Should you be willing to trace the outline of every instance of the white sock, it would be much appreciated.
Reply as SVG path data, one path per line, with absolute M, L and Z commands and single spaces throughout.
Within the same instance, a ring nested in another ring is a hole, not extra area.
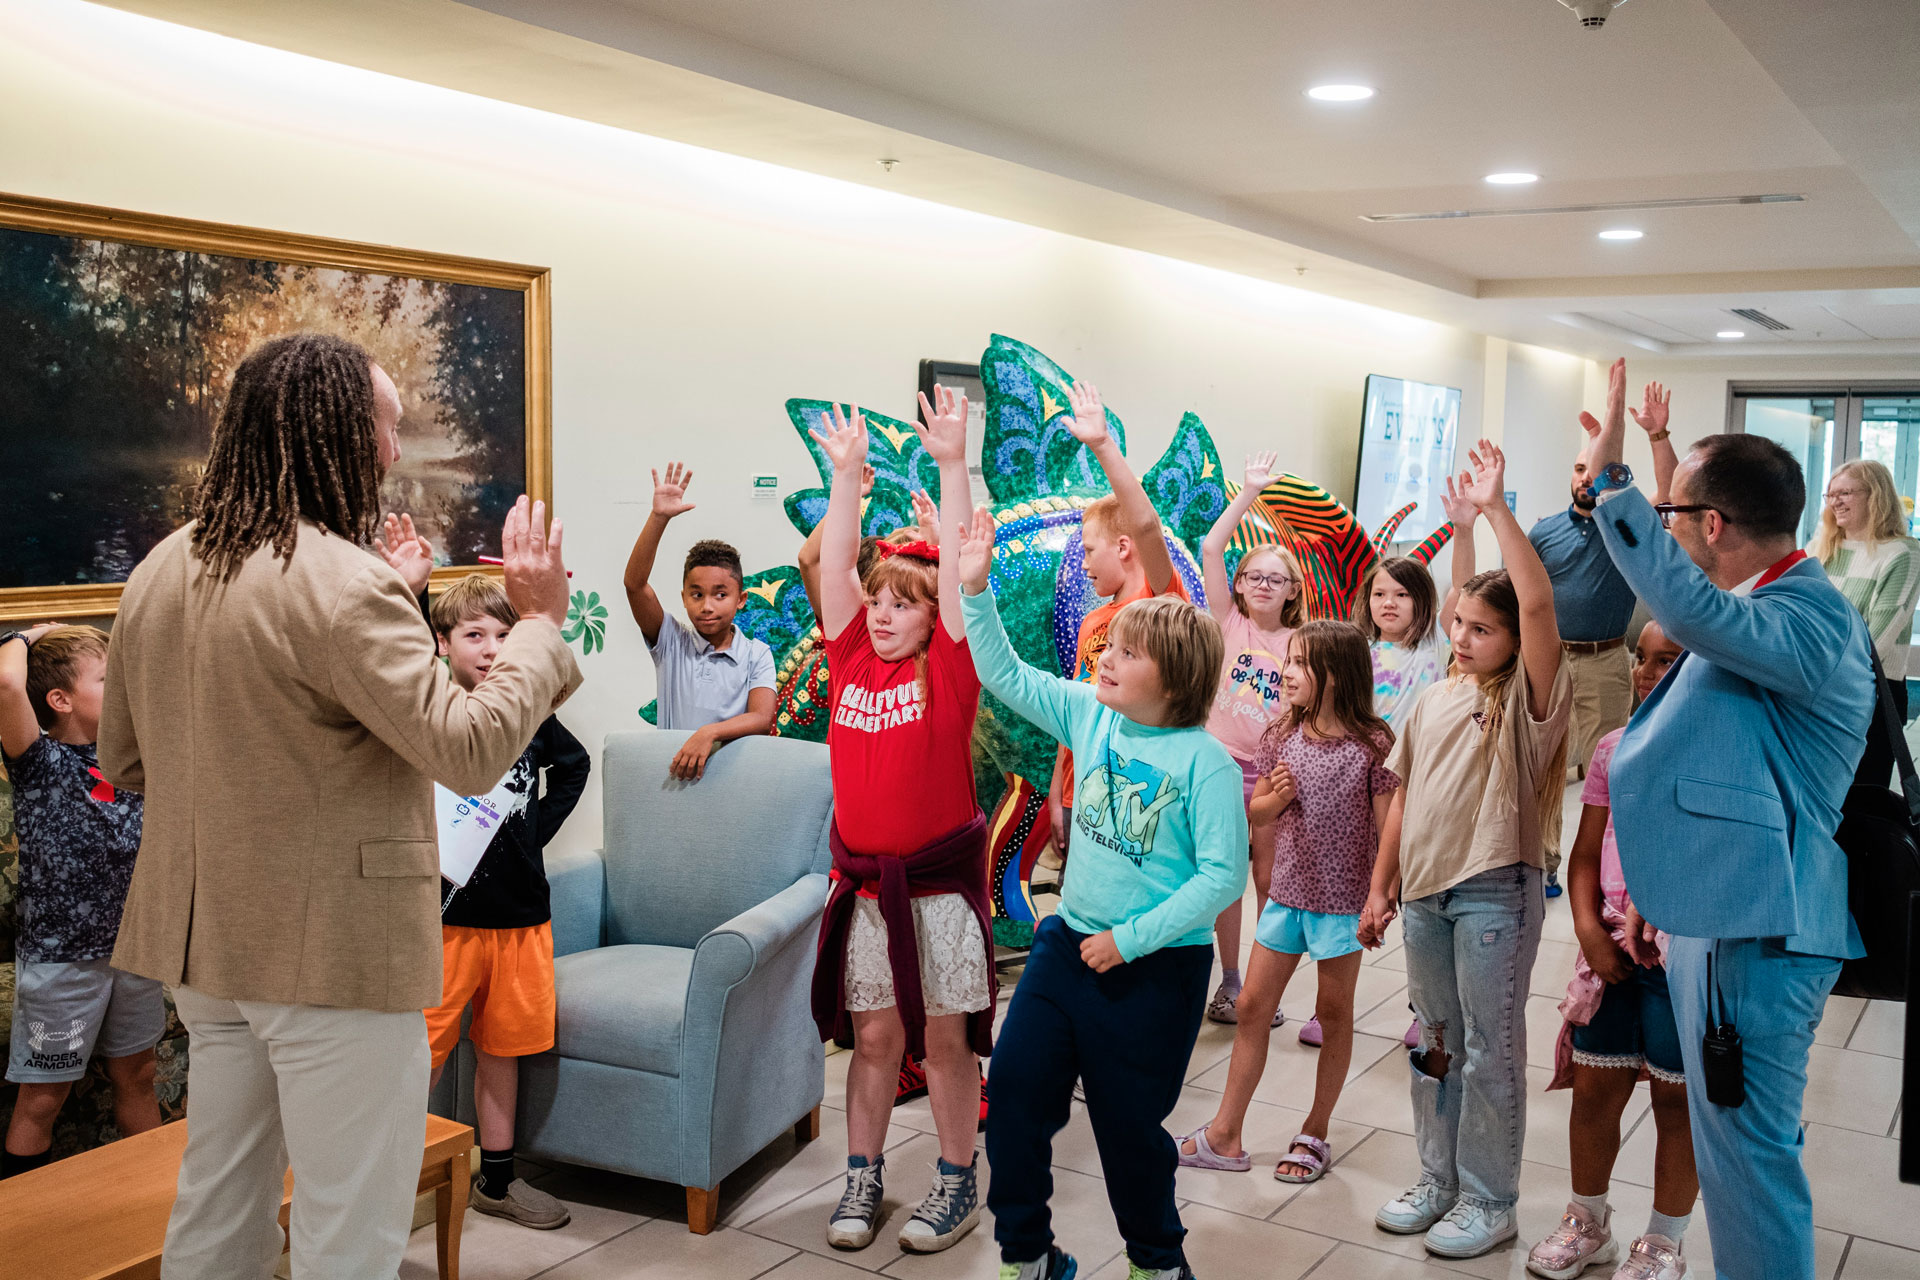
M 1679 1245 L 1691 1221 L 1691 1213 L 1685 1215 L 1673 1216 L 1664 1215 L 1656 1209 L 1650 1213 L 1648 1233 L 1661 1235 Z
M 1571 1202 L 1585 1209 L 1595 1221 L 1603 1225 L 1607 1223 L 1609 1210 L 1608 1197 L 1606 1193 L 1595 1196 L 1572 1195 Z

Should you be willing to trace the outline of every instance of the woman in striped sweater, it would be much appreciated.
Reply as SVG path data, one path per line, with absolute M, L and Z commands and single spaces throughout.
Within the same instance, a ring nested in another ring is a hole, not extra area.
M 1807 550 L 1825 567 L 1831 581 L 1863 615 L 1902 719 L 1906 719 L 1908 660 L 1916 603 L 1920 598 L 1920 542 L 1908 535 L 1908 516 L 1889 470 L 1879 461 L 1855 460 L 1837 467 L 1829 479 L 1821 524 Z M 1886 784 L 1892 768 L 1891 744 L 1879 742 L 1879 734 L 1869 731 L 1867 748 L 1859 769 L 1859 780 Z

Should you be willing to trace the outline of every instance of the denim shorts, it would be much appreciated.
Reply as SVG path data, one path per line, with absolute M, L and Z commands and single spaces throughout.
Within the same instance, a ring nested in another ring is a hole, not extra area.
M 1359 916 L 1313 912 L 1269 900 L 1257 921 L 1256 940 L 1263 947 L 1276 953 L 1305 956 L 1314 961 L 1327 960 L 1361 950 L 1357 935 Z
M 1665 968 L 1634 966 L 1625 980 L 1605 987 L 1600 1005 L 1587 1025 L 1571 1028 L 1574 1064 L 1592 1067 L 1646 1068 L 1654 1079 L 1669 1083 L 1684 1083 L 1684 1070 L 1679 1036 Z

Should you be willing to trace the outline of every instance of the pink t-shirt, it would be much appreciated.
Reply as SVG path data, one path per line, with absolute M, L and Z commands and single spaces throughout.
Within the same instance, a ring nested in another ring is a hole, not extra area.
M 1263 774 L 1282 761 L 1290 765 L 1298 798 L 1276 818 L 1270 899 L 1288 906 L 1324 914 L 1355 915 L 1365 907 L 1378 845 L 1372 799 L 1400 787 L 1400 779 L 1383 765 L 1389 742 L 1378 743 L 1379 759 L 1354 738 L 1320 739 L 1277 725 L 1262 738 L 1254 761 Z
M 1207 728 L 1242 764 L 1253 759 L 1265 730 L 1285 706 L 1279 682 L 1293 628 L 1282 627 L 1272 631 L 1262 630 L 1236 608 L 1230 608 L 1221 623 L 1226 657 Z
M 1582 804 L 1609 808 L 1609 816 L 1603 836 L 1601 856 L 1600 885 L 1605 902 L 1624 912 L 1629 900 L 1610 811 L 1608 776 L 1611 759 L 1625 729 L 1616 729 L 1600 739 L 1593 752 L 1581 796 Z

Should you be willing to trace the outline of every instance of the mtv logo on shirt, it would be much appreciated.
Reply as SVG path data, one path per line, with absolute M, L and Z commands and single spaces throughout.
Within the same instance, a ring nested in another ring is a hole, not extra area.
M 916 681 L 911 678 L 884 690 L 872 691 L 858 684 L 850 684 L 842 688 L 834 716 L 834 724 L 864 732 L 878 732 L 921 719 L 924 714 L 924 704 Z
M 1161 815 L 1182 797 L 1168 774 L 1141 760 L 1128 760 L 1109 750 L 1104 764 L 1083 774 L 1078 783 L 1075 804 L 1076 825 L 1088 838 L 1128 858 L 1137 867 L 1154 851 Z

